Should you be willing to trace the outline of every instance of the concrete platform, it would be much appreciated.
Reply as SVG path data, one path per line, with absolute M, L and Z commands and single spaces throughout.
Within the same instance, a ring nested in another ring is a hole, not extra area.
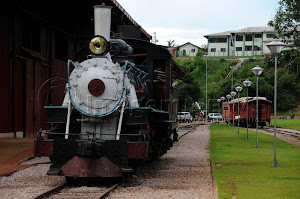
M 20 165 L 19 163 L 27 159 L 33 155 L 33 143 L 35 139 L 33 138 L 25 138 L 21 139 L 15 138 L 1 138 L 0 141 L 0 176 L 7 175 L 8 175 L 16 171 L 21 169 L 26 168 L 31 165 Z

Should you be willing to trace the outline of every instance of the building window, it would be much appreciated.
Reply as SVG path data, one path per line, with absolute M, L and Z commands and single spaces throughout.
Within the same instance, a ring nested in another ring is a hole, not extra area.
M 243 41 L 243 35 L 236 35 L 236 41 Z
M 255 34 L 255 38 L 262 38 L 262 34 Z
M 227 38 L 209 38 L 209 43 L 227 43 Z
M 191 49 L 191 52 L 195 52 L 195 49 Z
M 226 48 L 221 48 L 221 52 L 226 52 Z
M 236 47 L 236 51 L 242 51 L 242 47 Z
M 246 41 L 252 41 L 252 34 L 246 34 Z
M 234 46 L 234 39 L 236 38 L 232 37 L 231 38 L 230 40 L 231 46 Z
M 23 36 L 22 43 L 23 47 L 39 52 L 41 51 L 41 31 L 39 22 L 35 21 L 31 16 L 23 15 L 22 18 L 22 32 L 23 30 L 22 38 Z
M 274 34 L 267 34 L 266 37 L 269 38 L 273 38 Z
M 68 59 L 68 35 L 62 32 L 58 31 L 56 31 L 55 34 L 55 58 L 62 61 L 67 61 Z
M 216 52 L 216 48 L 211 48 L 211 52 Z
M 245 46 L 245 51 L 252 51 L 252 46 Z
M 254 51 L 261 51 L 261 47 L 259 46 L 254 46 Z

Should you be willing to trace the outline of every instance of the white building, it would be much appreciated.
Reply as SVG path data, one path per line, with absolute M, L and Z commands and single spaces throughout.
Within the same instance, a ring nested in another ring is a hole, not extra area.
M 273 40 L 273 37 L 276 32 L 273 27 L 250 27 L 238 30 L 226 31 L 227 32 L 216 33 L 203 36 L 208 39 L 208 55 L 211 56 L 251 56 L 262 55 L 270 53 L 270 51 L 266 45 Z
M 177 47 L 177 57 L 183 57 L 188 56 L 192 57 L 196 56 L 197 53 L 200 49 L 201 48 L 189 42 L 186 43 L 182 45 Z

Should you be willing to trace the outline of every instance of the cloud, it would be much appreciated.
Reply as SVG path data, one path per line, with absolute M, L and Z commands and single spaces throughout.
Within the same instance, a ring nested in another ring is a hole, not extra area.
M 231 30 L 235 30 L 253 26 L 266 26 L 276 8 L 278 0 L 225 0 L 184 0 L 186 1 L 178 0 L 117 0 L 125 9 L 149 34 L 153 35 L 155 31 L 158 39 L 162 45 L 166 45 L 168 39 L 175 39 L 176 43 L 181 44 L 189 41 L 198 45 L 208 43 L 202 35 Z
M 165 45 L 167 45 L 167 41 L 171 39 L 175 40 L 175 44 L 180 45 L 185 43 L 188 42 L 194 43 L 195 45 L 199 45 L 206 44 L 207 42 L 206 38 L 202 37 L 204 36 L 202 35 L 209 34 L 211 30 L 207 29 L 181 29 L 177 28 L 151 27 L 145 27 L 146 31 L 153 36 L 155 31 L 156 35 L 156 37 L 159 41 L 158 44 Z

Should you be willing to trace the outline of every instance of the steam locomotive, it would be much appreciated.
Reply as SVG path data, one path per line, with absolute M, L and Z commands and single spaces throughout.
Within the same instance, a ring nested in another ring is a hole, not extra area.
M 34 156 L 49 156 L 52 162 L 48 175 L 62 175 L 69 179 L 84 177 L 120 177 L 125 173 L 131 172 L 146 161 L 157 158 L 166 153 L 177 139 L 176 129 L 177 125 L 177 107 L 179 92 L 173 79 L 184 75 L 184 71 L 175 63 L 167 49 L 143 40 L 131 39 L 110 38 L 111 7 L 103 5 L 94 6 L 95 37 L 89 43 L 90 53 L 85 61 L 79 62 L 68 61 L 68 81 L 64 100 L 61 106 L 47 106 L 47 122 L 53 124 L 51 130 L 38 132 L 38 137 L 35 143 Z

